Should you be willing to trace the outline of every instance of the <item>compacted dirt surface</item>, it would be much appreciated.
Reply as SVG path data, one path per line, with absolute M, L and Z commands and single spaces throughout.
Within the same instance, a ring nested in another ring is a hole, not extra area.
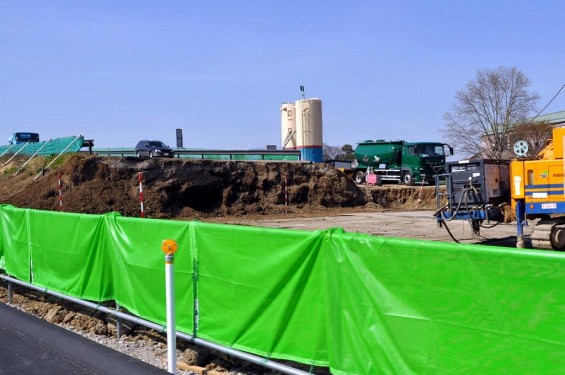
M 346 175 L 329 165 L 293 162 L 256 162 L 168 159 L 151 159 L 99 157 L 86 154 L 71 154 L 47 166 L 52 160 L 41 158 L 33 159 L 22 168 L 27 159 L 18 157 L 8 161 L 6 157 L 0 158 L 0 203 L 37 209 L 96 214 L 116 211 L 125 216 L 141 216 L 140 180 L 142 188 L 144 215 L 151 218 L 195 220 L 301 229 L 323 229 L 340 225 L 347 230 L 379 235 L 450 241 L 446 231 L 437 227 L 432 215 L 436 206 L 434 187 L 390 185 L 378 186 L 358 186 Z M 166 341 L 161 334 L 138 327 L 129 327 L 120 340 L 113 339 L 116 329 L 113 318 L 69 303 L 18 287 L 13 303 L 19 308 L 161 367 L 166 369 Z M 181 343 L 178 358 L 192 370 L 184 373 L 200 373 L 208 371 L 251 374 L 274 373 L 224 355 Z M 457 223 L 453 231 L 464 242 L 480 242 L 463 223 Z M 507 238 L 513 234 L 513 227 L 503 226 L 495 238 Z M 7 303 L 6 284 L 0 281 L 0 302 Z M 313 369 L 318 374 L 327 373 L 327 369 Z

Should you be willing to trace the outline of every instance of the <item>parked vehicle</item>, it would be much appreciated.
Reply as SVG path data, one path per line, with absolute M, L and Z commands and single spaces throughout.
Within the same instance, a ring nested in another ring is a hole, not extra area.
M 378 182 L 389 181 L 411 185 L 422 182 L 433 184 L 435 180 L 435 175 L 443 172 L 447 153 L 453 156 L 453 149 L 444 143 L 432 142 L 407 142 L 400 140 L 395 141 L 375 140 L 367 140 L 358 144 L 354 151 L 355 160 L 352 164 L 355 183 L 360 184 L 365 182 L 367 173 L 378 175 Z
M 37 133 L 25 132 L 15 132 L 8 140 L 9 144 L 13 145 L 14 144 L 20 144 L 32 142 L 39 142 L 39 134 Z
M 168 146 L 162 142 L 157 140 L 142 140 L 138 142 L 135 148 L 136 156 L 139 157 L 174 157 L 174 151 Z

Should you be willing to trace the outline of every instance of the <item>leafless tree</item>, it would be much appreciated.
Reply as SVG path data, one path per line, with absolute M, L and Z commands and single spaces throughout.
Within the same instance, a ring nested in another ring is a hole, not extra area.
M 323 158 L 325 161 L 330 160 L 339 160 L 339 157 L 341 153 L 341 150 L 339 146 L 331 146 L 324 143 L 323 146 Z
M 350 161 L 354 160 L 354 149 L 351 144 L 346 144 L 340 147 L 338 146 L 331 146 L 323 143 L 323 154 L 324 160 L 333 160 Z
M 532 123 L 526 123 L 517 125 L 513 130 L 510 137 L 511 145 L 518 141 L 525 141 L 528 146 L 528 151 L 526 156 L 534 157 L 547 146 L 548 142 L 552 137 L 553 125 L 547 122 L 534 122 Z
M 349 144 L 346 144 L 341 147 L 341 151 L 343 152 L 343 160 L 349 161 L 353 161 L 355 158 L 354 154 L 354 150 L 353 146 Z
M 530 80 L 519 70 L 515 67 L 506 67 L 502 66 L 492 70 L 487 69 L 479 70 L 474 80 L 470 80 L 462 90 L 457 91 L 455 98 L 456 102 L 453 106 L 451 112 L 445 113 L 444 118 L 446 122 L 444 133 L 457 152 L 472 155 L 480 155 L 486 158 L 501 158 L 504 152 L 512 147 L 510 143 L 510 134 L 515 124 L 524 123 L 533 111 L 539 96 L 528 91 Z

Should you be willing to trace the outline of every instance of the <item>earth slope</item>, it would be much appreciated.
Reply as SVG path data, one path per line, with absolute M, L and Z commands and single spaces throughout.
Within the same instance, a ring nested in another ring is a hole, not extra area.
M 432 187 L 406 187 L 395 185 L 379 187 L 359 187 L 349 177 L 329 165 L 291 162 L 261 162 L 165 159 L 114 158 L 77 154 L 66 157 L 61 163 L 44 170 L 47 160 L 36 159 L 17 174 L 24 161 L 16 159 L 1 168 L 0 187 L 0 203 L 8 203 L 20 207 L 50 210 L 58 210 L 60 197 L 64 211 L 97 214 L 116 211 L 125 216 L 140 216 L 139 178 L 141 173 L 145 216 L 156 218 L 199 219 L 249 215 L 310 214 L 322 212 L 358 209 L 434 209 L 434 191 Z M 61 181 L 61 198 L 59 195 L 59 175 Z M 287 193 L 287 207 L 285 207 L 285 185 Z

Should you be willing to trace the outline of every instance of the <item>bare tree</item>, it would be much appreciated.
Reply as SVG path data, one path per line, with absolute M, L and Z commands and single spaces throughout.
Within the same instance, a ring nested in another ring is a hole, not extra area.
M 341 150 L 339 146 L 331 146 L 324 143 L 323 146 L 323 158 L 325 161 L 330 160 L 339 160 L 339 157 L 341 153 Z
M 457 151 L 471 155 L 477 154 L 487 158 L 501 158 L 504 152 L 511 147 L 509 135 L 516 124 L 523 123 L 534 109 L 539 96 L 528 91 L 530 81 L 518 68 L 501 66 L 493 70 L 486 69 L 479 70 L 474 80 L 469 81 L 464 88 L 456 93 L 456 104 L 452 107 L 452 111 L 445 113 L 444 118 L 446 122 L 444 132 L 447 138 Z
M 349 161 L 353 161 L 355 158 L 354 154 L 354 150 L 353 146 L 349 144 L 346 144 L 341 147 L 341 151 L 343 152 L 343 160 Z
M 527 143 L 528 147 L 528 151 L 526 156 L 535 156 L 547 146 L 548 142 L 552 137 L 553 125 L 547 122 L 534 122 L 532 123 L 526 123 L 518 125 L 513 129 L 510 139 L 511 141 L 511 145 L 518 141 L 523 141 Z

